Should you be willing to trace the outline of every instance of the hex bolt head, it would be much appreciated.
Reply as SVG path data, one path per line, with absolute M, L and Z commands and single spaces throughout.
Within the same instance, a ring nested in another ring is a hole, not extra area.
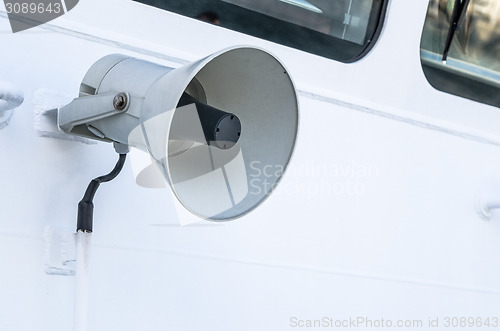
M 128 99 L 127 101 L 127 96 L 125 93 L 121 92 L 116 95 L 115 96 L 113 100 L 113 105 L 116 110 L 124 110 L 127 105 Z

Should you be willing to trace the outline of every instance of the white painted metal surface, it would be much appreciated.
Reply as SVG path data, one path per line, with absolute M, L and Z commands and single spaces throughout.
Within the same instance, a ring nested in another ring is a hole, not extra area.
M 89 180 L 110 170 L 117 158 L 110 144 L 90 144 L 39 136 L 34 128 L 35 95 L 41 88 L 76 97 L 82 77 L 91 64 L 106 54 L 123 53 L 174 68 L 234 44 L 251 44 L 268 49 L 284 62 L 300 91 L 300 129 L 296 149 L 288 171 L 276 193 L 251 214 L 230 223 L 199 223 L 178 227 L 176 208 L 169 191 L 138 188 L 129 165 L 116 180 L 104 186 L 97 192 L 90 280 L 88 330 L 293 330 L 293 319 L 348 318 L 366 317 L 375 320 L 422 320 L 425 327 L 435 317 L 443 324 L 446 317 L 494 317 L 500 313 L 500 219 L 484 223 L 475 209 L 475 197 L 500 177 L 500 137 L 498 109 L 436 91 L 426 81 L 420 66 L 419 43 L 427 2 L 392 0 L 384 29 L 376 47 L 361 61 L 351 64 L 338 63 L 125 0 L 83 0 L 69 13 L 41 27 L 11 35 L 4 8 L 0 7 L 0 26 L 2 45 L 0 79 L 16 84 L 24 91 L 25 101 L 15 112 L 6 128 L 0 131 L 1 168 L 0 205 L 0 291 L 0 330 L 70 330 L 73 322 L 74 277 L 47 274 L 44 267 L 43 230 L 47 227 L 63 227 L 71 234 L 76 224 L 76 206 Z

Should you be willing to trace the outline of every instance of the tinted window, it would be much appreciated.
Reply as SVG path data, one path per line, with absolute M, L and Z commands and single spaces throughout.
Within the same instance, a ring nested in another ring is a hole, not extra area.
M 329 58 L 344 62 L 352 62 L 366 54 L 373 44 L 380 31 L 386 7 L 386 0 L 209 0 L 194 0 L 190 1 L 170 0 L 136 0 L 151 5 L 190 17 L 196 18 L 234 30 Z
M 500 107 L 500 0 L 432 0 L 429 4 L 426 20 L 421 41 L 421 59 L 424 72 L 430 83 L 437 89 L 474 100 Z

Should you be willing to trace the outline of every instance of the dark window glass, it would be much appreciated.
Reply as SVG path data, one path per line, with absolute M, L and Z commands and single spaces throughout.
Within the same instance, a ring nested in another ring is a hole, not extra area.
M 367 53 L 372 46 L 380 31 L 386 8 L 386 0 L 192 0 L 188 1 L 172 0 L 135 0 L 140 2 L 190 17 L 206 21 L 223 27 L 329 58 L 344 62 L 352 62 L 360 58 Z
M 500 107 L 500 0 L 431 0 L 429 5 L 421 41 L 421 61 L 424 72 L 429 82 L 437 89 L 484 103 Z

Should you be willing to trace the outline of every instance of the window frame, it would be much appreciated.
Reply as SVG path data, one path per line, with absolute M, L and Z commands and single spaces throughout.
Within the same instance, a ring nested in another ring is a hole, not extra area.
M 425 19 L 420 40 L 420 61 L 423 73 L 428 83 L 434 88 L 439 91 L 478 102 L 495 107 L 500 108 L 500 80 L 494 80 L 493 76 L 500 77 L 499 71 L 492 71 L 485 67 L 479 67 L 463 59 L 450 57 L 447 53 L 447 58 L 443 61 L 443 53 L 437 53 L 433 50 L 423 48 L 424 39 L 429 37 L 431 31 L 426 30 L 428 22 L 433 3 L 433 0 L 429 0 Z M 453 38 L 457 38 L 456 33 Z
M 353 63 L 367 55 L 376 43 L 380 35 L 385 21 L 389 0 L 373 0 L 373 6 L 371 11 L 364 43 L 360 45 L 350 41 L 342 39 L 303 27 L 299 25 L 281 20 L 219 0 L 198 0 L 197 4 L 193 1 L 193 7 L 197 7 L 197 13 L 214 8 L 218 10 L 230 8 L 230 11 L 238 13 L 240 17 L 226 17 L 221 27 L 286 46 L 312 54 L 345 63 Z M 141 3 L 188 17 L 195 18 L 194 10 L 187 10 L 183 11 L 176 8 L 182 5 L 168 4 L 168 0 L 133 0 Z M 241 23 L 241 18 L 245 13 L 261 19 L 263 23 L 267 23 L 267 30 L 263 28 L 258 29 L 257 32 L 245 30 L 245 24 Z M 211 3 L 211 8 L 206 4 Z M 198 4 L 205 1 L 205 4 Z

